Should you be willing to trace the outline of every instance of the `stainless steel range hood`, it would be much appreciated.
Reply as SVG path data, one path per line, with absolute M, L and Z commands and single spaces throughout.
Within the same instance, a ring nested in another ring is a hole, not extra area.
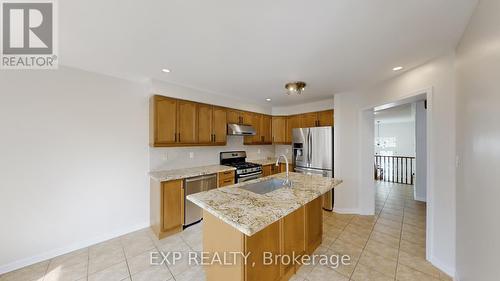
M 230 135 L 241 136 L 256 135 L 256 131 L 255 130 L 252 126 L 248 125 L 234 124 L 228 124 L 227 127 L 227 134 Z

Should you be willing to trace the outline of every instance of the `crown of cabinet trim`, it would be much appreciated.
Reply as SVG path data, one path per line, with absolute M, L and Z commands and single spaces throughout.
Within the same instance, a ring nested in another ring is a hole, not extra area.
M 154 147 L 210 146 L 224 146 L 227 142 L 227 123 L 234 123 L 252 125 L 256 130 L 256 136 L 244 136 L 244 145 L 291 144 L 292 140 L 291 132 L 293 128 L 324 126 L 332 126 L 334 122 L 333 117 L 333 110 L 329 110 L 286 116 L 274 116 L 230 108 L 169 97 L 155 95 L 150 98 L 150 145 Z

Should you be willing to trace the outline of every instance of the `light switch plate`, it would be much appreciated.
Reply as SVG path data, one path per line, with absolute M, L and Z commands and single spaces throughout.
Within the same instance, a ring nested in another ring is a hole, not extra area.
M 257 152 L 259 154 L 261 154 L 261 149 L 258 149 Z
M 189 152 L 189 158 L 192 159 L 194 158 L 194 152 Z

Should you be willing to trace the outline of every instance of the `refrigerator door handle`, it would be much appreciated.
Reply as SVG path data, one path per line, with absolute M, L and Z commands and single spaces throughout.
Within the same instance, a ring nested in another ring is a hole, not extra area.
M 310 163 L 312 167 L 313 154 L 312 150 L 313 146 L 313 134 L 311 131 L 310 142 L 310 156 L 311 154 L 310 161 L 312 163 Z
M 312 165 L 312 152 L 311 154 L 312 150 L 312 133 L 310 129 L 309 130 L 308 141 L 309 149 L 308 154 L 309 152 L 308 159 L 308 166 L 311 167 Z
M 307 156 L 306 154 L 307 159 L 306 166 L 309 166 L 309 130 L 307 130 L 306 144 L 307 146 Z

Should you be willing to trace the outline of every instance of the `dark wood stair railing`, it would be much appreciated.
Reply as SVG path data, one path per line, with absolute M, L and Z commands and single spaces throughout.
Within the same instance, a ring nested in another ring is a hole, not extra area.
M 389 156 L 375 155 L 374 171 L 374 175 L 375 179 L 383 181 L 397 183 L 413 185 L 413 169 L 414 165 L 415 157 L 405 156 Z

